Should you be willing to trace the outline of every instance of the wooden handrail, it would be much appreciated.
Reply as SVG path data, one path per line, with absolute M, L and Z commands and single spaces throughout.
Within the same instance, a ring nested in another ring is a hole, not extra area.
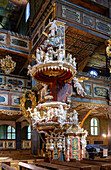
M 43 168 L 39 167 L 29 164 L 23 162 L 19 162 L 19 164 L 17 164 L 21 167 L 25 168 L 29 170 L 46 170 L 46 168 Z M 25 170 L 25 169 L 24 168 L 24 170 Z
M 8 165 L 4 163 L 1 163 L 1 168 L 3 168 L 5 170 L 17 170 L 15 168 L 11 167 Z

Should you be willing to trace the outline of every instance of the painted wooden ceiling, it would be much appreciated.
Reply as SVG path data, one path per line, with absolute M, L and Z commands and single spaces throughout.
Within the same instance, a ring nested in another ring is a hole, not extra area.
M 0 0 L 0 28 L 3 28 L 7 30 L 7 29 L 9 30 L 16 31 L 16 26 L 17 24 L 22 11 L 27 2 L 27 0 Z
M 105 74 L 104 70 L 106 69 L 106 65 L 105 48 L 105 39 L 98 37 L 89 33 L 72 27 L 68 27 L 66 30 L 66 52 L 71 53 L 74 58 L 75 56 L 78 67 L 78 71 L 86 71 L 86 72 L 93 68 L 94 69 L 99 70 L 99 73 L 104 75 Z

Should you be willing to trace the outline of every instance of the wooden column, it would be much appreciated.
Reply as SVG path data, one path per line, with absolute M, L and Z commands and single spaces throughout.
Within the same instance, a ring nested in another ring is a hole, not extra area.
M 22 142 L 21 144 L 22 141 L 21 138 L 21 122 L 16 122 L 16 149 L 21 149 Z
M 109 1 L 109 18 L 111 18 L 111 1 Z
M 109 117 L 108 119 L 108 152 L 110 156 L 111 154 L 111 119 Z
M 32 148 L 31 146 L 32 152 L 32 154 L 35 155 L 39 155 L 40 153 L 40 136 L 36 129 L 33 129 L 32 132 L 32 139 L 30 140 L 32 140 L 31 144 L 32 142 Z

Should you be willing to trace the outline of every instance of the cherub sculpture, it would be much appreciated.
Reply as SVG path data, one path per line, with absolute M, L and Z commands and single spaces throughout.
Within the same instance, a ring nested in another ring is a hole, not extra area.
M 81 84 L 79 83 L 77 78 L 75 77 L 73 78 L 74 86 L 75 88 L 76 86 L 77 94 L 78 94 L 82 96 L 87 95 L 84 90 Z

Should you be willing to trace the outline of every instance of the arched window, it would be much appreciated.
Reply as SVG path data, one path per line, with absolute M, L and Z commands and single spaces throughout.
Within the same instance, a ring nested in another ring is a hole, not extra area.
M 31 139 L 31 128 L 29 124 L 28 126 L 24 126 L 22 129 L 22 140 L 23 140 Z
M 98 135 L 98 119 L 94 118 L 92 118 L 90 123 L 92 124 L 90 124 L 91 128 L 91 135 Z
M 31 139 L 31 128 L 29 124 L 27 131 L 27 139 Z
M 0 139 L 16 139 L 16 133 L 15 128 L 11 127 L 13 126 L 7 125 L 0 125 Z
M 28 2 L 26 6 L 25 17 L 25 21 L 27 22 L 30 16 L 30 3 Z
M 7 129 L 7 139 L 15 139 L 16 137 L 15 130 L 12 126 L 8 126 Z

